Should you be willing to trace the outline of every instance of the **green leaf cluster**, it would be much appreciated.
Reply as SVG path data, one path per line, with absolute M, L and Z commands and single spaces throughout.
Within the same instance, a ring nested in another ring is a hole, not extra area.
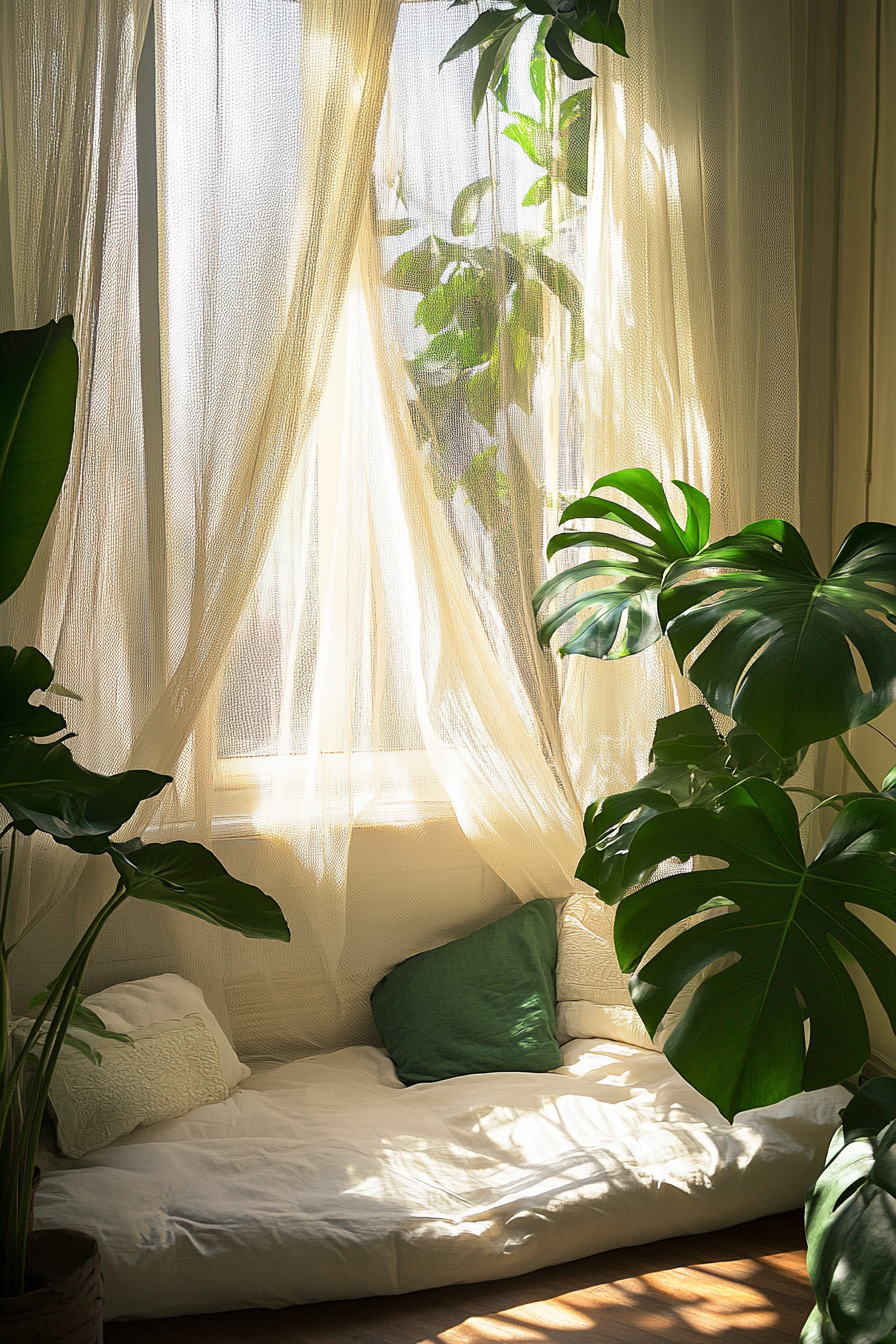
M 572 47 L 572 36 L 579 36 L 594 44 L 607 46 L 619 55 L 626 56 L 624 25 L 619 14 L 619 0 L 521 0 L 500 8 L 488 9 L 481 13 L 449 49 L 441 64 L 446 64 L 469 52 L 479 49 L 480 54 L 472 93 L 472 116 L 475 124 L 487 92 L 490 88 L 506 108 L 507 66 L 509 54 L 522 29 L 531 18 L 544 16 L 540 36 L 546 54 L 554 59 L 569 78 L 576 81 L 593 78 L 594 72 L 579 59 Z M 470 0 L 454 0 L 453 8 L 465 4 Z
M 658 720 L 650 756 L 651 768 L 632 788 L 593 803 L 584 814 L 586 849 L 577 869 L 577 877 L 597 889 L 605 903 L 616 904 L 634 886 L 648 878 L 656 865 L 652 861 L 643 866 L 631 853 L 633 842 L 647 822 L 663 813 L 675 813 L 688 808 L 714 808 L 741 780 L 762 777 L 778 783 L 791 777 L 799 765 L 799 758 L 783 758 L 750 730 L 736 725 L 722 738 L 705 706 L 697 705 Z
M 529 63 L 529 81 L 538 100 L 539 117 L 508 110 L 507 69 L 493 87 L 502 110 L 512 119 L 502 132 L 545 172 L 526 193 L 523 205 L 545 206 L 541 234 L 494 233 L 487 246 L 469 241 L 479 228 L 496 184 L 491 176 L 471 181 L 457 193 L 450 216 L 451 239 L 432 234 L 397 256 L 384 275 L 386 285 L 420 295 L 414 323 L 430 337 L 425 347 L 406 361 L 414 395 L 408 408 L 439 499 L 448 500 L 460 488 L 493 537 L 509 526 L 510 503 L 507 485 L 511 436 L 502 412 L 511 404 L 530 415 L 546 322 L 567 313 L 572 362 L 584 358 L 582 285 L 569 267 L 548 253 L 557 226 L 577 209 L 570 203 L 586 194 L 591 110 L 590 89 L 561 99 L 556 71 L 545 50 L 545 38 L 554 18 L 548 15 L 539 25 Z M 518 37 L 524 17 L 519 7 L 482 13 L 450 57 L 472 48 L 478 38 Z M 379 236 L 397 236 L 413 226 L 410 219 L 381 218 L 376 225 Z M 477 437 L 474 425 L 481 426 L 493 442 L 471 449 Z M 400 174 L 395 194 L 407 210 Z
M 414 321 L 430 338 L 424 349 L 406 362 L 416 396 L 411 408 L 419 440 L 427 445 L 431 471 L 438 496 L 448 499 L 460 485 L 489 531 L 497 527 L 506 490 L 496 445 L 492 444 L 465 459 L 458 454 L 459 426 L 472 420 L 494 437 L 501 408 L 509 401 L 530 415 L 546 304 L 555 302 L 570 314 L 576 345 L 581 348 L 582 296 L 580 283 L 569 268 L 547 254 L 544 240 L 532 241 L 513 233 L 502 233 L 498 247 L 476 245 L 432 235 L 398 256 L 383 278 L 386 285 L 420 295 Z M 482 205 L 492 188 L 491 179 L 482 179 L 464 188 L 455 200 L 451 221 L 457 239 L 474 232 Z

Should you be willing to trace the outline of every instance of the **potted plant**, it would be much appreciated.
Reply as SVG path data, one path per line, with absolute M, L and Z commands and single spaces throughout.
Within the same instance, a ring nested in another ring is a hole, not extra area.
M 561 524 L 595 520 L 598 530 L 565 529 L 550 539 L 548 556 L 586 546 L 593 554 L 547 580 L 533 597 L 544 645 L 573 618 L 586 613 L 559 652 L 611 660 L 635 655 L 664 637 L 704 702 L 658 720 L 648 773 L 627 790 L 594 802 L 585 813 L 586 849 L 576 873 L 616 910 L 614 944 L 637 1011 L 652 1036 L 684 987 L 706 975 L 662 1049 L 674 1067 L 727 1117 L 808 1090 L 844 1082 L 860 1072 L 870 1053 L 869 1026 L 848 965 L 861 966 L 896 1030 L 896 955 L 854 911 L 872 911 L 896 923 L 896 767 L 877 785 L 861 767 L 842 735 L 880 715 L 896 697 L 896 526 L 862 522 L 846 536 L 826 577 L 820 575 L 798 530 L 780 519 L 755 522 L 733 536 L 710 542 L 710 501 L 691 485 L 676 481 L 687 515 L 679 524 L 659 481 L 649 470 L 633 469 L 607 474 L 563 512 Z M 850 1220 L 842 1207 L 831 1235 L 819 1232 L 843 1191 L 853 1156 L 837 1148 L 809 1203 L 810 1266 L 820 1303 L 805 1340 L 871 1344 L 896 1322 L 896 1133 L 879 1125 L 874 1156 L 863 1150 L 861 1160 L 876 1173 L 847 1201 L 853 1212 L 873 1194 L 876 1212 L 866 1246 L 876 1245 L 877 1297 L 888 1305 L 865 1313 L 853 1303 L 852 1334 L 829 1304 L 848 1296 L 831 1252 Z M 856 776 L 857 788 L 829 796 L 791 782 L 810 745 L 833 738 Z M 819 809 L 834 816 L 816 855 L 806 855 L 800 828 Z M 703 857 L 724 866 L 655 877 L 659 864 Z M 857 1109 L 843 1116 L 847 1147 Z M 793 796 L 813 803 L 801 819 Z M 635 508 L 605 493 L 625 493 Z
M 35 692 L 70 693 L 55 685 L 52 665 L 37 649 L 1 647 L 0 652 L 0 806 L 9 817 L 0 834 L 5 843 L 0 858 L 0 1216 L 3 1241 L 0 1280 L 0 1339 L 48 1339 L 52 1315 L 54 1338 L 101 1339 L 101 1302 L 97 1274 L 89 1264 L 96 1245 L 80 1233 L 61 1250 L 59 1233 L 28 1234 L 33 1172 L 40 1127 L 54 1070 L 63 1048 L 78 1049 L 99 1064 L 100 1056 L 69 1028 L 120 1040 L 83 1003 L 80 987 L 93 946 L 109 918 L 130 897 L 164 904 L 251 937 L 289 940 L 289 931 L 278 905 L 260 890 L 233 878 L 204 846 L 181 841 L 144 845 L 139 838 L 113 840 L 143 800 L 157 795 L 172 777 L 139 769 L 103 776 L 78 765 L 69 749 L 65 718 L 47 705 L 31 703 Z M 22 582 L 54 506 L 68 465 L 73 430 L 78 368 L 70 316 L 36 330 L 0 335 L 0 363 L 4 370 L 0 401 L 0 602 L 10 596 Z M 46 991 L 31 1002 L 36 1014 L 20 1045 L 11 1036 L 8 963 L 15 944 L 34 926 L 26 924 L 14 941 L 9 937 L 17 843 L 37 830 L 81 853 L 108 856 L 117 872 L 117 884 Z M 65 1270 L 58 1282 L 29 1284 L 29 1244 L 38 1280 L 42 1266 Z

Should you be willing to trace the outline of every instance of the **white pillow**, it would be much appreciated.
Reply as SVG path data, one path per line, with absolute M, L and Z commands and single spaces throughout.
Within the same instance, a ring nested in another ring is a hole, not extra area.
M 132 1045 L 94 1037 L 90 1038 L 103 1058 L 99 1066 L 70 1046 L 62 1049 L 50 1084 L 49 1101 L 55 1116 L 58 1147 L 73 1159 L 103 1147 L 138 1127 L 183 1115 L 196 1107 L 224 1100 L 230 1095 L 221 1069 L 217 1043 L 201 1015 L 192 1013 L 182 1018 L 131 1029 Z M 84 1040 L 88 1035 L 80 1030 L 76 1034 Z
M 660 1045 L 652 1041 L 631 1002 L 626 977 L 619 969 L 613 944 L 613 910 L 596 898 L 572 895 L 562 907 L 559 916 L 557 969 L 556 973 L 558 1038 L 562 1044 L 571 1039 L 610 1039 L 658 1051 Z
M 229 1091 L 250 1076 L 251 1070 L 239 1060 L 221 1025 L 208 1007 L 200 988 L 178 975 L 167 973 L 112 986 L 85 999 L 85 1006 L 93 1010 L 110 1030 L 133 1035 L 135 1030 L 157 1023 L 196 1014 L 204 1021 L 216 1043 L 222 1074 Z M 94 1036 L 89 1042 L 103 1054 L 110 1043 Z
M 563 1044 L 574 1039 L 603 1039 L 617 1041 L 653 1051 L 659 1050 L 659 1045 L 652 1040 L 633 1006 L 603 1005 L 584 1000 L 558 1002 L 556 1019 L 559 1042 Z

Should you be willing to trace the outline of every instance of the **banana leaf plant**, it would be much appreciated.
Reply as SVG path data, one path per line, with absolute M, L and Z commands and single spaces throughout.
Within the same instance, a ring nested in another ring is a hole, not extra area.
M 896 768 L 877 786 L 859 766 L 842 735 L 879 715 L 896 697 L 896 526 L 864 522 L 850 531 L 825 578 L 819 573 L 799 532 L 781 519 L 753 523 L 734 536 L 711 543 L 709 500 L 689 484 L 674 482 L 686 509 L 680 523 L 655 475 L 637 468 L 602 477 L 561 515 L 566 528 L 549 542 L 549 557 L 584 546 L 593 554 L 550 578 L 533 597 L 543 644 L 578 619 L 559 651 L 611 660 L 638 654 L 664 637 L 705 703 L 659 720 L 648 773 L 630 789 L 597 801 L 585 813 L 586 848 L 577 873 L 617 910 L 614 943 L 637 1010 L 652 1036 L 679 993 L 703 975 L 686 1011 L 662 1047 L 676 1069 L 727 1116 L 773 1103 L 801 1090 L 840 1083 L 859 1071 L 871 1051 L 865 1013 L 847 966 L 861 966 L 896 1030 L 896 956 L 855 912 L 872 911 L 896 924 Z M 834 738 L 865 787 L 829 797 L 790 783 L 809 745 Z M 835 816 L 817 854 L 806 854 L 793 795 L 807 795 Z M 709 858 L 723 866 L 656 878 L 661 863 Z M 735 721 L 722 738 L 709 710 Z M 651 956 L 656 940 L 671 933 L 671 941 Z M 600 530 L 582 530 L 580 520 L 598 520 Z
M 55 1067 L 63 1049 L 77 1049 L 99 1064 L 102 1056 L 69 1028 L 78 1028 L 99 1038 L 130 1039 L 105 1030 L 101 1019 L 84 1006 L 80 989 L 91 952 L 106 922 L 129 897 L 165 905 L 250 937 L 289 941 L 289 929 L 277 904 L 258 888 L 234 879 L 204 846 L 182 841 L 143 845 L 139 838 L 114 839 L 142 801 L 158 794 L 171 780 L 170 776 L 137 769 L 106 776 L 81 767 L 71 753 L 65 719 L 56 709 L 32 699 L 41 692 L 60 693 L 51 664 L 37 649 L 0 647 L 0 808 L 9 818 L 0 834 L 4 847 L 0 859 L 0 1239 L 0 1297 L 24 1292 L 28 1219 L 39 1132 Z M 6 599 L 22 582 L 50 517 L 70 459 L 79 366 L 69 316 L 36 331 L 0 334 L 0 367 L 4 368 L 0 408 L 0 493 L 2 595 Z M 11 937 L 18 838 L 39 832 L 80 853 L 108 856 L 117 873 L 116 884 L 47 991 L 33 998 L 34 1019 L 20 1045 L 12 1044 L 8 963 L 15 947 L 38 921 L 25 922 Z

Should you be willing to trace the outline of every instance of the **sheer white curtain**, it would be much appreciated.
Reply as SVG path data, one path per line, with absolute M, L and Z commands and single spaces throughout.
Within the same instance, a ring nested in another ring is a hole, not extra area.
M 364 204 L 398 0 L 356 6 L 348 0 L 303 0 L 303 4 L 156 3 L 163 433 L 144 437 L 138 314 L 135 119 L 136 69 L 146 16 L 111 0 L 107 4 L 33 7 L 34 22 L 4 11 L 10 31 L 3 121 L 19 135 L 7 145 L 10 255 L 16 322 L 37 321 L 74 306 L 84 362 L 78 447 L 55 528 L 29 586 L 10 603 L 9 632 L 15 643 L 35 642 L 53 658 L 60 679 L 85 697 L 75 714 L 83 762 L 109 770 L 134 762 L 176 774 L 176 783 L 160 804 L 144 808 L 142 826 L 209 838 L 216 757 L 209 696 L 268 548 L 286 490 L 316 413 Z M 93 962 L 92 977 L 108 978 L 127 968 L 193 970 L 223 1007 L 220 981 L 228 934 L 137 906 L 111 927 Z M 29 990 L 52 974 L 52 961 L 93 906 L 103 870 L 46 846 L 37 873 L 22 865 L 23 907 L 74 892 L 54 921 L 22 946 L 18 969 Z M 69 131 L 72 101 L 81 138 Z M 66 200 L 59 183 L 82 185 Z M 51 284 L 40 286 L 41 266 L 49 266 Z M 22 226 L 44 221 L 35 239 Z
M 629 61 L 603 51 L 595 91 L 586 281 L 587 412 L 583 421 L 583 475 L 587 482 L 620 467 L 647 466 L 662 479 L 673 502 L 678 497 L 671 480 L 682 479 L 700 487 L 712 500 L 714 538 L 724 536 L 758 518 L 783 517 L 798 524 L 798 379 L 794 257 L 789 30 L 785 9 L 774 0 L 751 4 L 707 5 L 700 0 L 654 0 L 654 4 L 630 6 L 625 15 Z M 563 723 L 570 770 L 585 801 L 629 785 L 644 769 L 655 718 L 688 704 L 691 688 L 681 681 L 670 653 L 660 647 L 614 665 L 576 657 L 565 668 Z
M 609 667 L 573 659 L 564 670 L 562 700 L 552 660 L 537 647 L 529 600 L 543 573 L 543 546 L 565 499 L 614 466 L 649 465 L 668 483 L 677 475 L 702 486 L 714 499 L 717 536 L 759 516 L 796 514 L 796 351 L 790 143 L 789 56 L 774 46 L 776 6 L 718 11 L 708 22 L 702 6 L 642 6 L 631 18 L 633 60 L 604 59 L 591 128 L 591 190 L 587 203 L 553 184 L 537 205 L 523 204 L 540 169 L 506 131 L 516 118 L 492 105 L 474 130 L 467 119 L 474 57 L 438 72 L 438 60 L 467 20 L 432 4 L 405 3 L 399 20 L 375 167 L 375 246 L 361 245 L 315 440 L 242 631 L 226 700 L 225 776 L 242 789 L 248 819 L 230 823 L 257 838 L 241 846 L 243 874 L 271 888 L 273 855 L 304 885 L 303 909 L 323 953 L 333 1015 L 327 1043 L 372 1038 L 365 1000 L 372 984 L 396 960 L 443 938 L 452 909 L 407 911 L 382 890 L 375 911 L 360 918 L 348 870 L 350 838 L 375 823 L 418 824 L 449 801 L 467 838 L 519 899 L 574 891 L 582 805 L 643 771 L 656 717 L 679 705 L 688 692 L 659 652 Z M 491 298 L 497 322 L 508 322 L 507 347 L 498 342 L 494 416 L 475 417 L 468 383 L 486 368 L 481 317 L 451 306 L 453 283 L 474 309 L 495 256 L 504 270 L 505 299 Z M 303 970 L 307 953 L 292 949 L 258 961 L 252 1001 L 313 1004 L 320 991 Z M 584 292 L 585 361 L 575 359 L 574 313 L 531 273 L 515 287 L 511 272 L 521 256 L 563 264 Z M 514 346 L 513 307 L 527 282 L 541 307 L 530 350 Z M 519 43 L 507 105 L 536 119 L 526 46 Z M 458 196 L 473 183 L 482 199 L 474 220 L 457 216 Z M 558 105 L 574 93 L 560 84 Z
M 0 609 L 4 642 L 37 645 L 56 663 L 69 687 L 83 689 L 85 700 L 75 711 L 85 763 L 109 770 L 120 764 L 132 732 L 135 692 L 129 661 L 141 620 L 139 577 L 125 605 L 111 592 L 132 561 L 139 575 L 142 545 L 139 503 L 143 470 L 137 294 L 137 188 L 134 103 L 138 64 L 150 7 L 149 0 L 46 0 L 38 5 L 0 7 L 0 126 L 0 325 L 5 329 L 39 325 L 67 312 L 74 315 L 81 374 L 72 458 L 60 504 L 22 589 Z M 56 900 L 85 862 L 71 851 L 36 836 L 19 850 L 16 911 L 25 919 Z M 23 975 L 29 991 L 43 986 L 59 965 L 63 948 L 45 933 L 42 943 L 48 954 L 34 983 L 20 951 L 11 969 Z
M 713 496 L 720 531 L 767 513 L 795 513 L 795 338 L 787 53 L 763 36 L 776 5 L 707 7 L 689 0 L 629 7 L 630 62 L 604 58 L 592 105 L 548 68 L 539 76 L 519 42 L 504 111 L 491 102 L 474 131 L 468 118 L 474 55 L 437 72 L 440 59 L 470 13 L 428 2 L 177 3 L 157 0 L 163 458 L 143 463 L 133 210 L 102 246 L 129 259 L 103 334 L 113 362 L 101 384 L 114 428 L 110 444 L 97 427 L 60 514 L 73 539 L 66 556 L 54 543 L 42 582 L 43 628 L 15 627 L 57 657 L 59 677 L 85 692 L 83 760 L 105 768 L 131 763 L 171 769 L 177 782 L 146 821 L 164 832 L 209 837 L 231 870 L 280 899 L 294 932 L 291 946 L 251 944 L 168 912 L 125 908 L 99 952 L 92 983 L 175 968 L 201 983 L 247 1053 L 282 1056 L 374 1038 L 366 997 L 393 962 L 491 918 L 511 900 L 573 891 L 584 804 L 643 770 L 655 718 L 682 692 L 659 655 L 607 667 L 577 658 L 561 670 L 537 642 L 529 604 L 562 503 L 607 469 L 634 464 L 692 480 Z M 352 842 L 398 851 L 410 838 L 428 851 L 433 879 L 399 895 L 386 857 L 376 881 L 352 885 Z M 28 990 L 49 978 L 52 955 L 94 902 L 90 869 L 43 939 L 22 946 Z M 449 880 L 465 864 L 452 817 L 495 879 L 471 902 Z M 590 115 L 590 193 L 583 189 Z

